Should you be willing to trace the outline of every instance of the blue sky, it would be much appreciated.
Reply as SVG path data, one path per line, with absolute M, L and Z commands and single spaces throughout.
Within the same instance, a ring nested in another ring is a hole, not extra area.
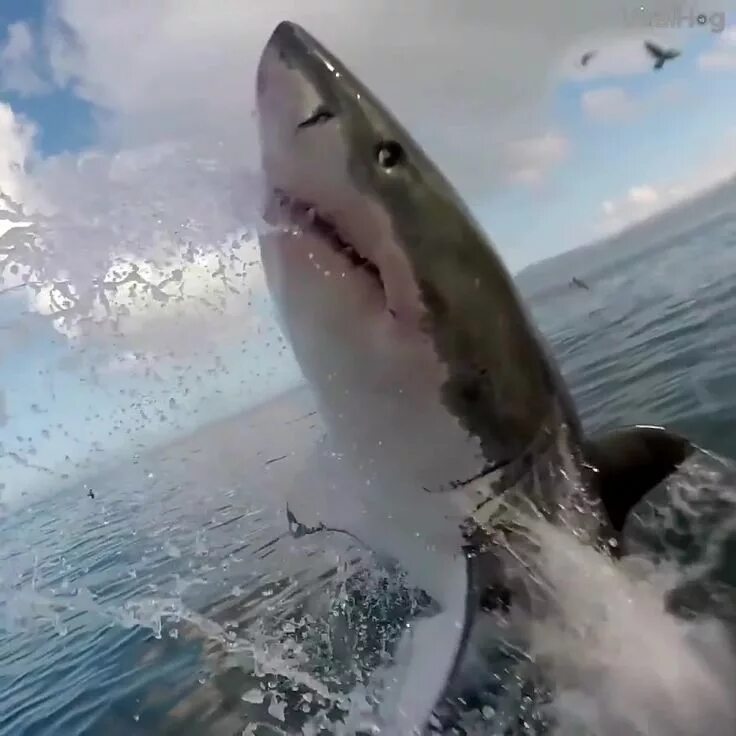
M 488 205 L 487 226 L 498 242 L 511 244 L 528 253 L 539 252 L 539 243 L 546 243 L 550 250 L 562 251 L 601 237 L 603 233 L 597 230 L 603 201 L 620 199 L 634 186 L 686 182 L 720 150 L 733 132 L 736 119 L 736 65 L 721 71 L 705 71 L 699 67 L 699 58 L 724 44 L 719 34 L 694 29 L 683 36 L 683 56 L 657 73 L 609 76 L 603 80 L 562 80 L 555 87 L 549 109 L 549 124 L 572 142 L 569 154 L 553 171 L 543 193 L 537 197 L 524 186 L 513 186 Z M 651 109 L 633 114 L 630 120 L 593 119 L 585 112 L 582 101 L 586 93 L 613 86 L 643 108 L 651 100 Z M 673 100 L 657 101 L 663 90 L 673 89 Z
M 66 152 L 80 151 L 94 144 L 96 137 L 95 112 L 91 105 L 75 96 L 69 89 L 60 89 L 40 97 L 29 98 L 10 92 L 3 93 L 2 100 L 10 104 L 15 112 L 39 123 L 39 134 L 37 140 L 37 150 L 43 156 L 50 156 Z
M 0 100 L 10 104 L 17 114 L 26 116 L 38 124 L 39 130 L 37 145 L 39 151 L 43 156 L 56 154 L 66 151 L 82 150 L 96 142 L 95 117 L 96 112 L 93 106 L 81 99 L 68 87 L 51 87 L 47 93 L 40 95 L 19 94 L 16 90 L 4 88 L 0 96 Z M 49 3 L 39 0 L 4 0 L 0 5 L 0 28 L 3 35 L 7 34 L 8 27 L 16 23 L 24 23 L 36 31 L 40 30 L 47 15 Z
M 323 0 L 314 0 L 310 29 L 321 23 L 327 40 L 389 100 L 460 187 L 512 270 L 610 233 L 736 171 L 736 39 L 733 26 L 721 34 L 685 28 L 668 35 L 646 29 L 633 39 L 607 27 L 611 3 L 593 1 L 567 14 L 537 5 L 538 13 L 481 5 L 489 23 L 482 33 L 488 47 L 467 40 L 478 26 L 477 15 L 444 17 L 446 6 L 432 0 L 417 4 L 416 16 L 402 27 L 401 40 L 417 63 L 402 65 L 376 55 L 364 28 L 380 4 L 346 3 L 344 18 Z M 195 0 L 161 4 L 98 3 L 93 0 L 4 0 L 0 6 L 0 90 L 0 183 L 27 207 L 52 205 L 52 248 L 44 278 L 75 280 L 80 294 L 105 274 L 99 267 L 122 254 L 140 264 L 160 254 L 162 246 L 175 251 L 170 271 L 193 269 L 181 243 L 215 247 L 230 258 L 232 232 L 249 223 L 248 204 L 256 198 L 243 173 L 254 162 L 249 78 L 268 32 L 278 19 L 306 13 L 306 3 L 275 0 L 273 8 L 222 4 L 205 11 Z M 226 321 L 213 313 L 208 320 L 189 307 L 213 296 L 200 281 L 192 280 L 186 301 L 154 321 L 155 298 L 133 309 L 124 336 L 69 337 L 36 313 L 49 313 L 48 299 L 18 292 L 0 297 L 7 324 L 0 347 L 0 438 L 1 502 L 16 502 L 24 490 L 32 494 L 90 469 L 89 457 L 103 462 L 138 445 L 165 439 L 252 403 L 296 380 L 296 367 L 275 348 L 274 323 L 261 313 L 257 326 L 241 327 L 237 310 Z M 640 43 L 649 35 L 677 45 L 684 53 L 655 74 Z M 425 40 L 442 23 L 445 63 L 437 67 L 437 50 Z M 600 51 L 583 73 L 575 66 L 587 43 Z M 264 292 L 262 278 L 247 276 L 247 289 Z M 466 126 L 467 135 L 447 135 L 452 125 Z M 523 54 L 526 65 L 510 63 L 508 56 Z M 178 351 L 175 360 L 160 357 L 169 347 Z M 53 474 L 17 462 L 50 467 Z M 557 21 L 556 34 L 543 31 Z

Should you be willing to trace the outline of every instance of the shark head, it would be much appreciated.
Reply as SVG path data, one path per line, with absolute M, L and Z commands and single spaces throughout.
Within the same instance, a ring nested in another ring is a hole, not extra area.
M 546 420 L 557 422 L 561 404 L 569 424 L 578 426 L 574 409 L 528 318 L 509 275 L 458 194 L 406 130 L 378 100 L 339 60 L 301 27 L 285 21 L 278 26 L 265 47 L 257 73 L 257 93 L 263 164 L 267 192 L 266 221 L 281 229 L 263 240 L 262 257 L 270 290 L 304 376 L 314 388 L 327 421 L 365 455 L 376 455 L 376 464 L 404 467 L 419 483 L 433 489 L 471 477 L 489 464 L 506 463 L 526 449 Z

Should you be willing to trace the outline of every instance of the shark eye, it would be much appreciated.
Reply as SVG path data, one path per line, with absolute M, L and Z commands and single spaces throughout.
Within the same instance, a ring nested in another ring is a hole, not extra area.
M 390 170 L 400 163 L 404 158 L 404 151 L 400 144 L 395 141 L 382 141 L 376 148 L 376 158 L 379 165 L 386 170 Z

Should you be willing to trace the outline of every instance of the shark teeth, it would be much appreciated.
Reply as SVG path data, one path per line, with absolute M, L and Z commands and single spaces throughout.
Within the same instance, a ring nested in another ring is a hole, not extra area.
M 282 213 L 290 226 L 296 226 L 303 231 L 311 231 L 316 233 L 331 246 L 334 251 L 339 253 L 347 259 L 354 267 L 363 269 L 373 277 L 384 288 L 383 282 L 379 268 L 373 262 L 366 258 L 349 242 L 342 238 L 335 224 L 328 218 L 319 213 L 314 205 L 305 201 L 291 197 L 281 189 L 274 189 L 268 210 L 272 213 L 274 204 Z

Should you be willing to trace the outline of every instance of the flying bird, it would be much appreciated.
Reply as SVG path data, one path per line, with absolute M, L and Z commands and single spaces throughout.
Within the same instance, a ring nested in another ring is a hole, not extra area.
M 581 66 L 585 67 L 593 57 L 597 54 L 597 50 L 592 50 L 584 53 L 581 58 L 580 61 Z
M 650 55 L 654 57 L 655 61 L 653 68 L 655 70 L 661 69 L 666 62 L 680 56 L 681 52 L 675 49 L 664 49 L 649 41 L 645 41 L 644 45 Z
M 576 278 L 578 277 L 573 277 L 570 283 L 570 287 L 575 286 L 582 289 L 590 290 L 590 288 L 583 280 Z

